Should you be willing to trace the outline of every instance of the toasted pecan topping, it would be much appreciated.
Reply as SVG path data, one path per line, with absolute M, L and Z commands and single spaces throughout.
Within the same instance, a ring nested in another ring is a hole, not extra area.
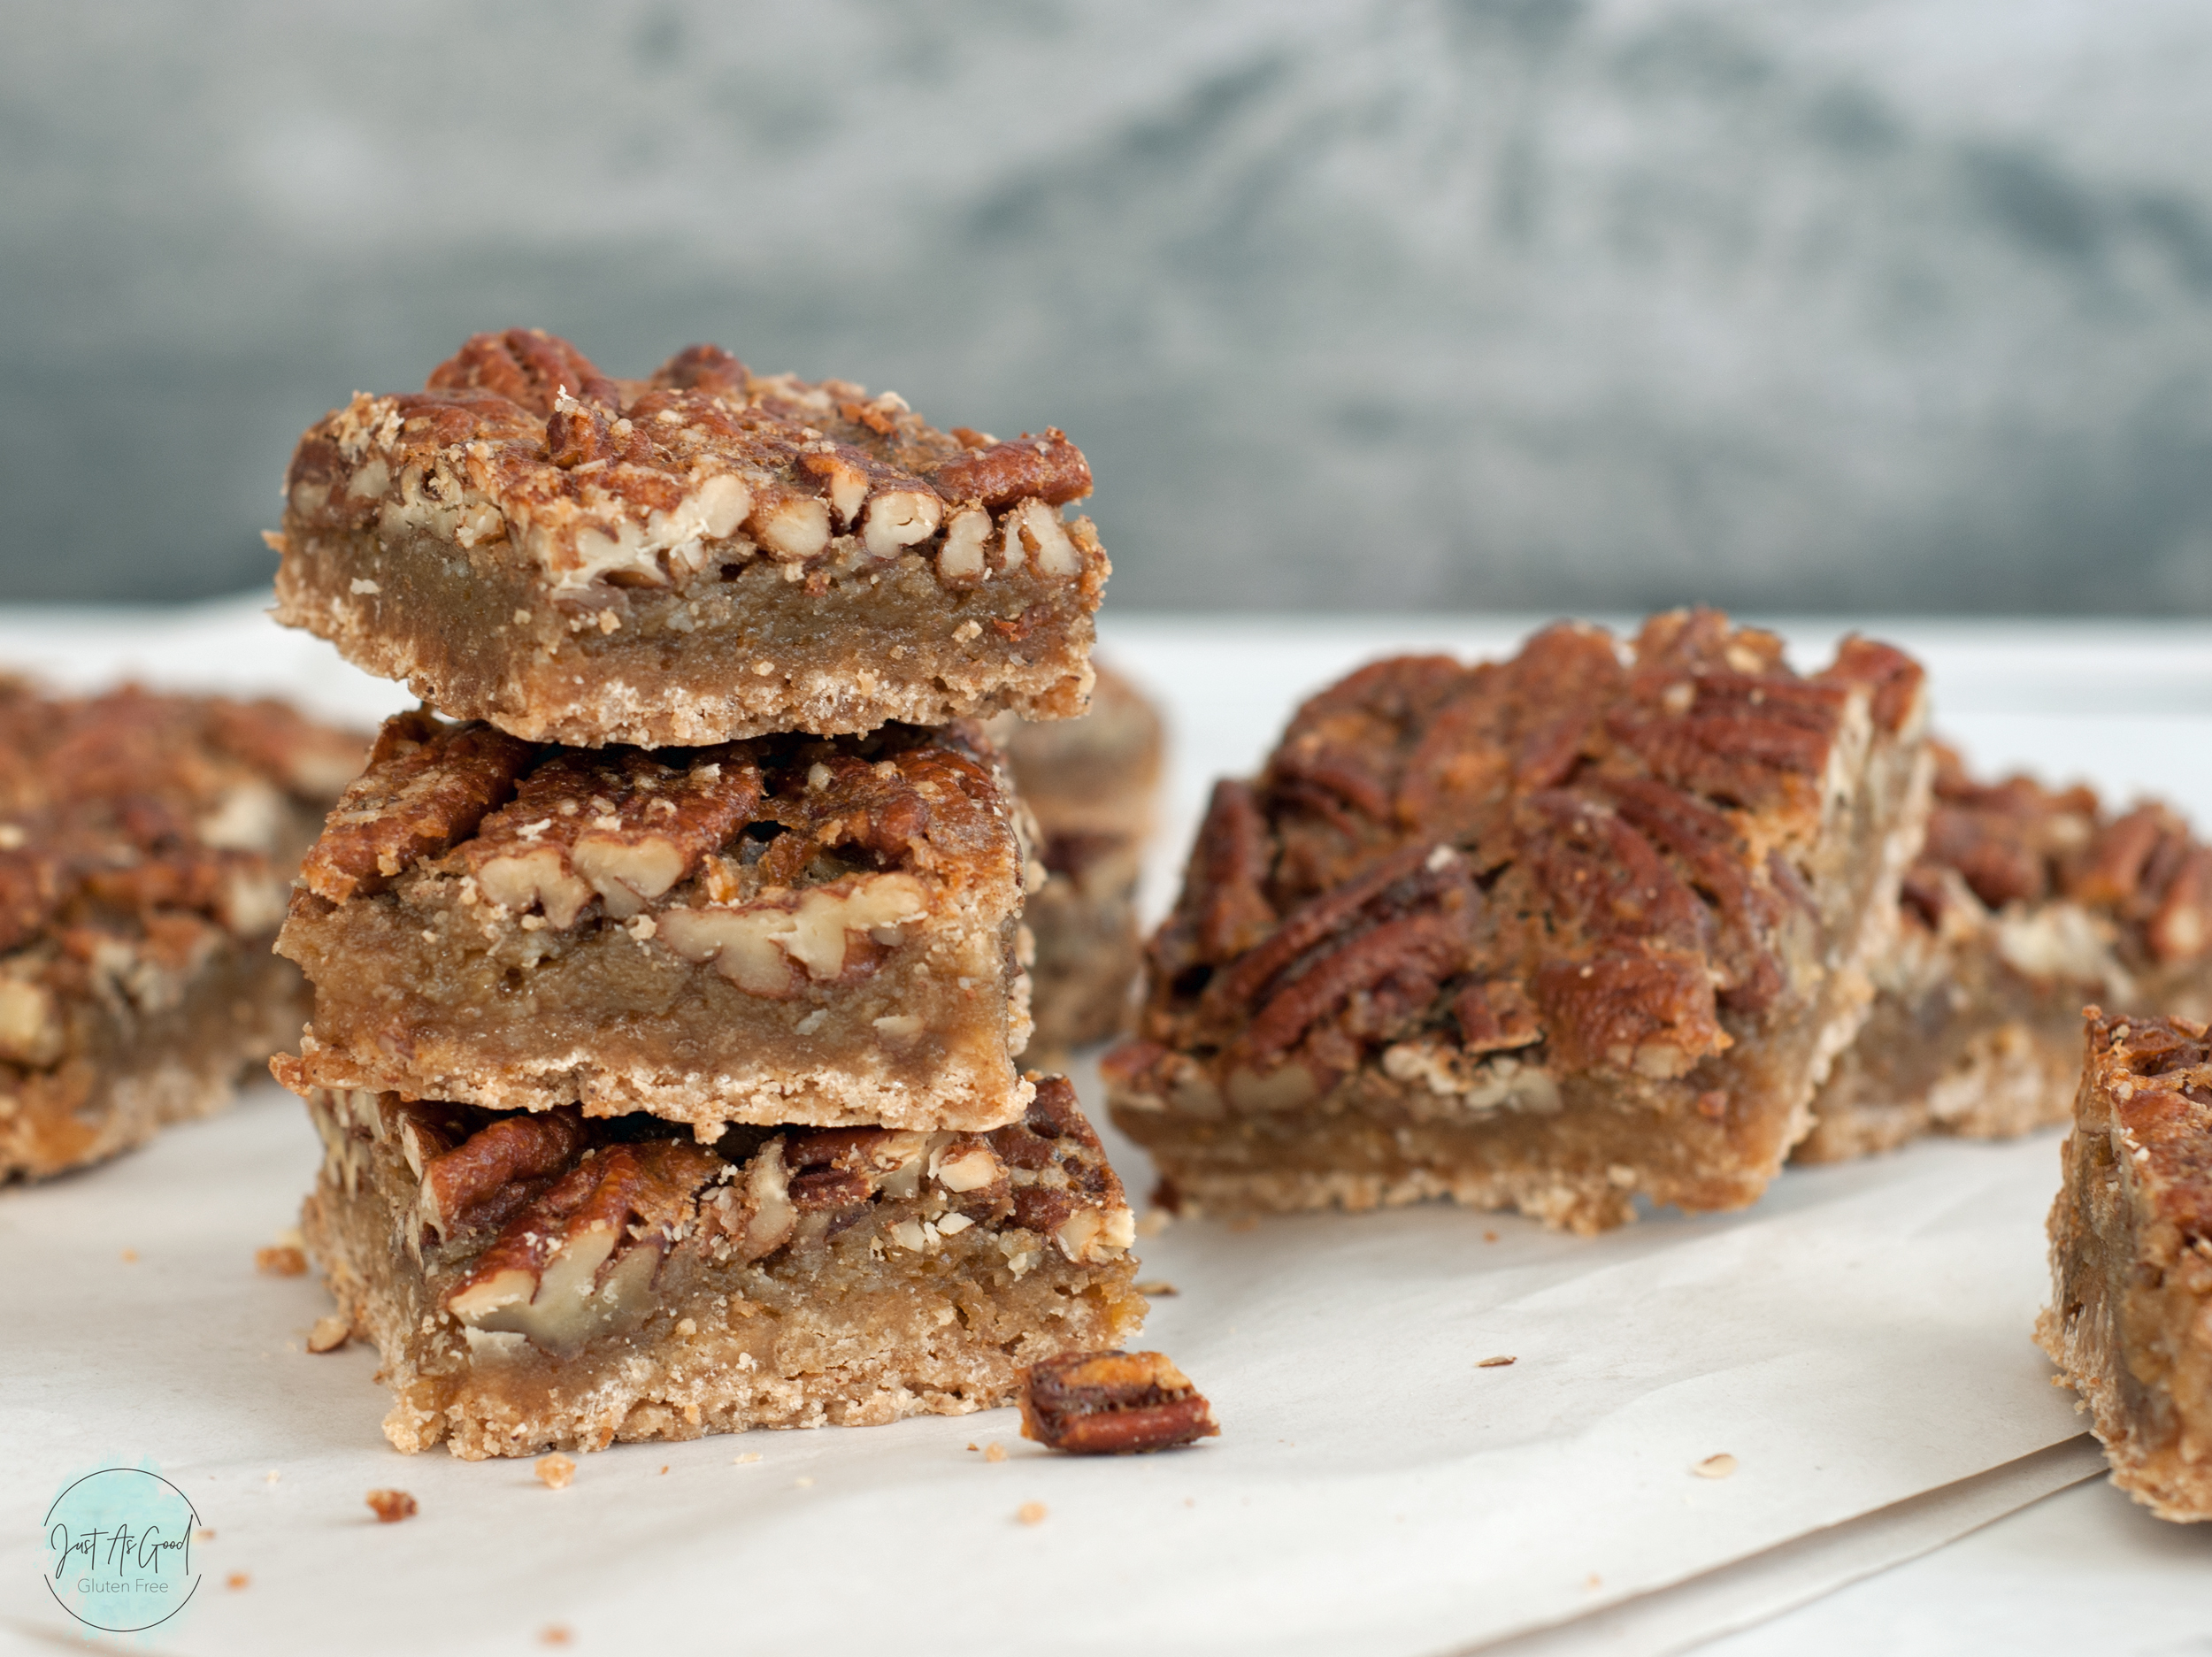
M 495 1119 L 455 1147 L 433 1156 L 421 1170 L 421 1209 L 425 1221 L 442 1236 L 500 1224 L 517 1208 L 534 1198 L 549 1181 L 565 1171 L 587 1141 L 580 1116 L 572 1109 L 540 1114 L 512 1115 Z
M 378 737 L 367 770 L 342 795 L 303 867 L 302 879 L 310 891 L 334 902 L 376 891 L 412 863 L 442 852 L 473 832 L 488 813 L 507 800 L 534 752 L 531 746 L 480 722 L 448 725 L 425 709 L 388 718 Z
M 1538 1058 L 1674 1078 L 1732 1045 L 1722 1016 L 1760 1016 L 1783 994 L 1788 940 L 1818 924 L 1797 865 L 1824 832 L 1832 766 L 1847 732 L 1876 726 L 1916 738 L 1921 673 L 1888 647 L 1849 640 L 1824 675 L 1800 679 L 1783 664 L 1780 640 L 1707 610 L 1655 616 L 1625 648 L 1598 628 L 1568 624 L 1536 634 L 1512 660 L 1466 667 L 1448 657 L 1400 657 L 1363 667 L 1301 707 L 1256 782 L 1217 785 L 1176 909 L 1152 941 L 1144 1053 L 1109 1066 L 1129 1084 L 1171 1087 L 1170 1053 L 1204 1068 L 1233 1099 L 1291 1104 L 1325 1091 L 1376 1052 L 1402 1043 L 1412 1069 L 1541 1046 Z
M 540 330 L 515 328 L 500 333 L 473 334 L 457 355 L 432 371 L 425 385 L 427 391 L 481 390 L 498 395 L 541 417 L 551 415 L 562 395 L 612 410 L 620 404 L 620 390 L 569 341 Z
M 156 694 L 132 687 L 85 699 L 45 697 L 22 680 L 0 679 L 0 950 L 16 949 L 46 928 L 83 929 L 88 947 L 95 932 L 137 946 L 148 924 L 165 909 L 200 916 L 241 935 L 265 932 L 281 908 L 283 884 L 312 814 L 319 817 L 361 761 L 361 740 L 311 725 L 281 703 Z
M 559 595 L 595 584 L 677 586 L 755 556 L 810 564 L 841 544 L 879 564 L 913 548 L 936 551 L 943 579 L 964 585 L 987 577 L 981 538 L 995 536 L 997 571 L 1027 565 L 1047 578 L 1075 578 L 1091 564 L 1094 543 L 1071 537 L 1056 509 L 1089 493 L 1090 473 L 1080 452 L 1057 431 L 974 451 L 921 420 L 893 393 L 872 396 L 856 385 L 751 374 L 733 355 L 710 345 L 688 347 L 644 382 L 611 380 L 567 341 L 531 329 L 476 335 L 415 395 L 357 398 L 303 434 L 288 475 L 287 535 L 426 527 L 465 548 L 511 542 L 546 568 Z M 949 505 L 964 505 L 983 519 L 946 537 Z
M 1220 1433 L 1209 1402 L 1164 1353 L 1110 1351 L 1065 1354 L 1029 1366 L 1023 1371 L 1022 1436 L 1052 1448 L 1075 1454 L 1128 1454 L 1150 1452 L 1189 1444 Z
M 543 1114 L 495 1112 L 479 1107 L 326 1091 L 304 1081 L 296 1061 L 275 1066 L 280 1079 L 306 1095 L 326 1128 L 403 1155 L 419 1180 L 419 1211 L 430 1224 L 405 1246 L 418 1247 L 445 1310 L 476 1330 L 521 1334 L 548 1352 L 571 1353 L 590 1339 L 631 1327 L 651 1309 L 650 1284 L 672 1250 L 689 1262 L 761 1261 L 788 1247 L 815 1252 L 853 1231 L 868 1252 L 935 1250 L 978 1226 L 993 1231 L 994 1254 L 1022 1275 L 1053 1247 L 1081 1265 L 1113 1260 L 1133 1241 L 1133 1228 L 1120 1186 L 1064 1078 L 1031 1077 L 1035 1097 L 1025 1120 L 987 1135 L 952 1132 L 731 1128 L 710 1148 L 644 1117 L 583 1118 L 572 1108 Z
M 1025 434 L 1021 439 L 969 449 L 935 469 L 931 478 L 938 492 L 949 502 L 976 502 L 995 511 L 1028 496 L 1058 508 L 1087 496 L 1092 490 L 1092 474 L 1081 452 L 1057 428 L 1050 428 L 1041 439 Z
M 703 858 L 724 847 L 753 816 L 764 786 L 758 766 L 744 748 L 727 746 L 676 756 L 680 764 L 639 749 L 614 748 L 559 751 L 521 780 L 510 804 L 486 817 L 460 852 L 488 898 L 519 911 L 541 901 L 548 920 L 565 929 L 595 894 L 616 919 L 627 919 L 697 871 Z
M 444 1297 L 445 1308 L 478 1328 L 521 1333 L 548 1352 L 571 1352 L 595 1335 L 630 1327 L 650 1313 L 644 1292 L 669 1246 L 695 1221 L 701 1192 L 728 1173 L 730 1166 L 712 1152 L 684 1140 L 657 1139 L 596 1147 L 519 1209 Z
M 651 383 L 657 387 L 681 389 L 697 389 L 743 397 L 749 375 L 743 363 L 723 348 L 711 344 L 697 344 L 680 351 L 653 374 Z
M 1987 785 L 1973 780 L 1955 752 L 1939 746 L 1935 801 L 1922 855 L 1908 879 L 1908 909 L 1933 926 L 1950 901 L 1945 871 L 1953 871 L 1978 901 L 1991 909 L 2062 899 L 2100 910 L 2124 926 L 2123 954 L 2161 965 L 2195 960 L 2212 948 L 2212 850 L 2193 839 L 2185 820 L 2166 805 L 2147 802 L 2116 817 L 2107 817 L 2094 792 L 2082 786 L 2055 792 L 2022 775 Z
M 391 722 L 371 770 L 348 794 L 309 860 L 309 890 L 333 901 L 375 893 L 413 865 L 442 880 L 466 876 L 461 902 L 485 901 L 515 915 L 525 928 L 572 929 L 588 915 L 625 924 L 649 910 L 657 919 L 633 934 L 718 969 L 751 992 L 776 997 L 795 991 L 795 970 L 815 980 L 866 976 L 933 901 L 920 875 L 952 891 L 1005 877 L 1019 855 L 1010 792 L 998 758 L 972 726 L 887 727 L 869 736 L 826 740 L 771 737 L 703 749 L 534 749 L 480 726 L 449 727 L 419 713 Z M 0 901 L 7 893 L 5 855 L 0 853 Z

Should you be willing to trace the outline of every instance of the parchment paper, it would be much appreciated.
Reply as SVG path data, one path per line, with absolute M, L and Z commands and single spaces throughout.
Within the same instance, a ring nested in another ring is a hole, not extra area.
M 297 1105 L 268 1086 L 226 1119 L 171 1132 L 149 1150 L 79 1177 L 0 1194 L 0 1638 L 35 1651 L 70 1633 L 39 1584 L 37 1517 L 68 1476 L 149 1457 L 202 1506 L 210 1584 L 160 1647 L 207 1653 L 532 1650 L 557 1625 L 577 1650 L 792 1652 L 914 1645 L 965 1651 L 1442 1653 L 1578 1617 L 2014 1462 L 2077 1437 L 2081 1426 L 2026 1334 L 2047 1284 L 2040 1221 L 2057 1179 L 2055 1134 L 2000 1147 L 1935 1143 L 1853 1166 L 1787 1173 L 1752 1211 L 1693 1220 L 1663 1214 L 1595 1240 L 1555 1236 L 1517 1219 L 1433 1208 L 1376 1216 L 1176 1224 L 1141 1243 L 1147 1277 L 1173 1283 L 1147 1331 L 1214 1398 L 1225 1436 L 1189 1452 L 1113 1461 L 1056 1459 L 1019 1440 L 1013 1414 L 622 1448 L 584 1459 L 572 1488 L 543 1489 L 526 1464 L 397 1456 L 377 1432 L 386 1401 L 365 1350 L 308 1355 L 303 1336 L 327 1303 L 311 1280 L 257 1277 L 251 1255 L 290 1224 L 318 1153 Z M 1123 626 L 1108 641 L 1169 702 L 1180 747 L 1173 794 L 1183 822 L 1211 771 L 1249 767 L 1296 695 L 1389 643 L 1469 642 L 1400 627 L 1244 629 L 1236 641 L 1169 624 Z M 142 626 L 0 618 L 0 656 L 43 653 L 53 675 L 96 679 L 128 654 L 150 678 L 296 689 L 327 710 L 368 714 L 403 700 L 235 608 Z M 2185 654 L 2143 694 L 2185 724 L 2203 717 Z M 379 1527 L 362 1498 L 379 1485 L 412 1492 L 419 1516 Z M 1117 1139 L 1116 1161 L 1134 1193 L 1150 1185 L 1141 1157 Z M 1732 1477 L 1696 1477 L 1693 1466 L 1722 1452 L 1738 1458 Z M 2053 679 L 2049 641 L 2028 641 L 2039 686 Z

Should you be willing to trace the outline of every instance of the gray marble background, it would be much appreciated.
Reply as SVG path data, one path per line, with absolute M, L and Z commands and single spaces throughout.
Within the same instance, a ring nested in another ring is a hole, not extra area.
M 894 387 L 933 418 L 1003 432 L 1057 422 L 1093 456 L 1120 606 L 1629 608 L 1698 598 L 1769 610 L 2212 613 L 2212 8 L 2185 0 L 827 0 L 777 4 L 196 1 L 188 6 L 15 0 L 0 61 L 0 600 L 188 597 L 256 585 L 291 438 L 350 389 L 411 387 L 470 331 L 524 321 L 564 332 L 615 372 L 641 372 L 680 343 L 713 337 L 755 364 Z

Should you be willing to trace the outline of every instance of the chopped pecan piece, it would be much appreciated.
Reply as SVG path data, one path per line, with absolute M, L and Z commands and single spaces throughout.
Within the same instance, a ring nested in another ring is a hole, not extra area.
M 1036 498 L 1056 509 L 1090 495 L 1093 477 L 1083 454 L 1056 428 L 1049 428 L 1042 438 L 1029 436 L 966 451 L 936 467 L 929 477 L 937 492 L 950 502 L 975 502 L 994 511 L 1025 498 Z
M 424 709 L 388 719 L 372 752 L 368 768 L 342 794 L 302 869 L 303 881 L 310 891 L 334 903 L 376 891 L 411 864 L 442 851 L 473 832 L 487 815 L 509 798 L 535 750 L 530 746 L 477 721 L 451 726 Z
M 763 792 L 759 767 L 747 753 L 727 748 L 702 750 L 681 766 L 635 749 L 572 750 L 557 754 L 523 779 L 510 804 L 484 818 L 475 836 L 458 848 L 487 897 L 517 912 L 541 906 L 548 921 L 559 931 L 569 928 L 595 895 L 613 918 L 628 920 L 697 871 L 703 858 L 722 848 L 753 815 Z
M 620 389 L 569 341 L 540 330 L 518 328 L 472 335 L 455 356 L 432 371 L 425 385 L 427 390 L 483 390 L 499 395 L 541 417 L 552 415 L 562 395 L 611 410 L 620 407 Z
M 687 1141 L 651 1140 L 596 1149 L 517 1214 L 445 1297 L 445 1308 L 473 1328 L 520 1333 L 541 1349 L 557 1354 L 574 1351 L 593 1337 L 633 1327 L 652 1310 L 647 1289 L 668 1246 L 695 1221 L 700 1194 L 730 1171 L 722 1158 Z
M 366 1504 L 373 1512 L 380 1523 L 394 1523 L 415 1516 L 419 1510 L 417 1500 L 409 1492 L 394 1489 L 376 1489 L 367 1492 Z
M 517 1208 L 534 1199 L 549 1180 L 565 1172 L 583 1147 L 587 1137 L 580 1115 L 572 1109 L 543 1113 L 526 1113 L 498 1117 L 453 1148 L 430 1157 L 421 1170 L 421 1213 L 424 1222 L 442 1238 L 502 1224 Z
M 1113 1351 L 1065 1354 L 1026 1368 L 1021 1400 L 1023 1437 L 1073 1454 L 1134 1454 L 1176 1447 L 1220 1434 L 1209 1402 L 1163 1353 Z

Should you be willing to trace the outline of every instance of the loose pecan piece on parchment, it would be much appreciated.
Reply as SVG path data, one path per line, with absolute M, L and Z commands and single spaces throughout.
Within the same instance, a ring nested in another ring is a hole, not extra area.
M 1023 1371 L 1022 1436 L 1053 1448 L 1076 1454 L 1133 1454 L 1174 1447 L 1220 1434 L 1209 1402 L 1164 1353 L 1110 1351 L 1065 1354 L 1032 1365 Z

